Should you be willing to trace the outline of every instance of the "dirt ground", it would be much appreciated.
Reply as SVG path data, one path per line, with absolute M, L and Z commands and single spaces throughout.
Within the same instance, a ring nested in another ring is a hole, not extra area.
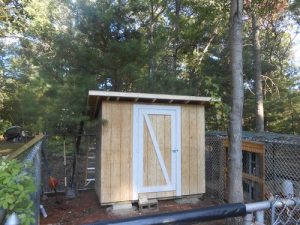
M 112 213 L 107 211 L 108 206 L 100 206 L 96 195 L 94 190 L 80 192 L 78 197 L 72 200 L 66 199 L 64 195 L 60 194 L 56 196 L 56 197 L 52 195 L 41 201 L 47 212 L 48 216 L 47 218 L 41 218 L 40 225 L 55 225 L 70 224 L 74 225 L 87 224 L 91 224 L 96 222 L 115 219 L 142 215 L 146 215 L 158 213 L 171 212 L 211 206 L 216 205 L 216 202 L 210 199 L 205 199 L 201 200 L 196 204 L 179 204 L 172 200 L 165 200 L 159 201 L 159 212 L 154 212 L 140 213 L 138 210 L 134 211 L 129 214 L 125 215 L 116 215 Z M 220 221 L 206 222 L 200 224 L 207 224 L 211 225 L 216 224 L 220 225 L 225 223 L 219 220 Z

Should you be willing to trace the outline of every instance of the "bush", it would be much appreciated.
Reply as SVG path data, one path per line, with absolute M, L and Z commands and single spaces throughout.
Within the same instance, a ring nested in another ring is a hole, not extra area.
M 12 125 L 9 121 L 0 119 L 0 135 L 2 135 L 8 127 L 12 126 Z
M 0 207 L 6 210 L 7 215 L 9 215 L 13 212 L 17 213 L 22 225 L 29 225 L 34 223 L 34 204 L 30 198 L 31 194 L 35 192 L 35 188 L 33 178 L 24 170 L 24 166 L 16 160 L 11 160 L 5 161 L 0 159 Z

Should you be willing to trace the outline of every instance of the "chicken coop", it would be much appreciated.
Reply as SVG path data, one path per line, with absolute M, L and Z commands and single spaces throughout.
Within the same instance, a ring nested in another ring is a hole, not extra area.
M 244 200 L 247 202 L 259 201 L 267 199 L 273 196 L 285 196 L 289 194 L 296 195 L 300 194 L 300 175 L 298 172 L 300 169 L 299 159 L 300 161 L 300 137 L 295 135 L 278 134 L 267 132 L 261 133 L 247 132 L 243 132 L 242 142 L 243 182 Z M 227 186 L 228 174 L 228 138 L 226 132 L 208 132 L 206 135 L 206 181 L 207 192 L 218 197 L 221 200 L 226 200 L 228 190 Z
M 96 91 L 89 91 L 88 103 L 90 115 L 100 121 L 99 130 L 97 134 L 97 143 L 95 185 L 95 190 L 102 205 L 120 202 L 136 201 L 142 195 L 150 199 L 173 198 L 177 197 L 201 194 L 205 192 L 205 142 L 205 106 L 211 99 L 206 97 L 151 94 Z

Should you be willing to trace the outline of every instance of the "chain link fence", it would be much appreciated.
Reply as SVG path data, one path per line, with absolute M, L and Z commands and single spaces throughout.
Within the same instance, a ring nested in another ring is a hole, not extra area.
M 37 143 L 31 148 L 25 151 L 25 152 L 18 156 L 18 160 L 24 163 L 24 169 L 30 176 L 34 178 L 35 189 L 35 193 L 31 195 L 31 199 L 35 208 L 34 210 L 35 224 L 36 225 L 40 224 L 40 198 L 43 192 L 53 192 L 53 190 L 49 187 L 48 183 L 49 179 L 49 174 L 54 177 L 58 179 L 59 183 L 56 191 L 65 191 L 65 181 L 64 183 L 65 169 L 67 173 L 68 179 L 72 172 L 74 159 L 73 154 L 73 145 L 72 150 L 66 153 L 66 169 L 64 163 L 64 153 L 63 149 L 56 149 L 56 152 L 52 148 L 53 146 L 49 145 L 49 136 L 43 140 Z M 82 137 L 82 148 L 76 158 L 77 163 L 76 168 L 76 181 L 78 189 L 82 189 L 93 188 L 93 184 L 88 185 L 85 183 L 86 177 L 86 172 L 88 160 L 87 153 L 88 153 L 87 149 L 91 146 L 95 144 L 94 135 Z M 42 152 L 44 152 L 47 157 L 42 157 Z
M 34 204 L 35 209 L 34 214 L 35 212 L 35 223 L 36 225 L 40 224 L 40 206 L 41 186 L 41 152 L 43 144 L 43 141 L 41 141 L 36 144 L 26 156 L 24 162 L 32 164 L 32 167 L 27 168 L 27 170 L 34 178 L 35 188 L 35 192 L 31 197 L 32 200 Z
M 300 144 L 296 143 L 267 142 L 265 142 L 265 187 L 266 193 L 270 195 L 274 195 L 285 196 L 290 195 L 294 196 L 295 195 L 299 196 L 300 192 Z
M 244 225 L 296 225 L 300 223 L 299 218 L 298 212 L 299 210 L 300 198 L 290 196 L 285 198 L 281 198 L 277 195 L 276 198 L 271 200 L 257 202 L 253 203 L 249 203 L 245 205 L 246 210 L 247 214 L 244 218 Z
M 272 225 L 291 225 L 300 224 L 300 203 L 299 198 L 295 198 L 290 196 L 291 197 L 285 198 L 287 199 L 276 198 L 273 204 L 272 205 L 271 211 L 272 215 Z M 281 207 L 276 207 L 276 206 L 280 206 Z
M 39 142 L 35 144 L 32 148 L 28 150 L 24 153 L 18 157 L 19 160 L 24 162 L 24 169 L 28 174 L 34 178 L 35 189 L 35 193 L 32 194 L 31 199 L 35 208 L 34 210 L 35 222 L 34 224 L 36 225 L 40 224 L 40 206 L 41 186 L 41 153 L 43 145 L 43 141 L 39 141 Z
M 247 132 L 243 134 L 243 182 L 244 198 L 245 202 L 255 202 L 269 199 L 279 201 L 279 196 L 282 200 L 288 198 L 291 199 L 300 195 L 300 142 L 298 136 L 271 134 L 266 133 L 258 135 L 254 133 Z M 228 147 L 227 135 L 224 133 L 209 133 L 206 137 L 206 193 L 222 202 L 227 201 L 227 156 Z M 269 225 L 272 218 L 277 218 L 273 224 L 300 224 L 300 207 L 298 203 L 292 206 L 287 206 L 282 203 L 282 207 L 267 211 L 265 218 Z
M 65 141 L 62 138 L 55 141 L 55 137 L 48 137 L 44 147 L 45 156 L 42 160 L 42 191 L 45 193 L 54 193 L 53 189 L 48 185 L 49 174 L 58 180 L 58 184 L 56 188 L 56 192 L 65 192 L 66 188 L 69 184 L 74 168 L 75 168 L 75 183 L 76 189 L 81 190 L 94 189 L 94 182 L 87 182 L 88 175 L 94 171 L 87 171 L 87 169 L 91 163 L 89 155 L 91 152 L 90 148 L 95 147 L 96 141 L 96 135 L 82 135 L 80 147 L 79 152 L 74 155 L 75 148 L 75 144 L 74 138 L 66 138 Z M 74 166 L 74 161 L 76 161 L 75 167 Z
M 225 176 L 224 178 L 226 162 L 225 161 L 225 156 L 224 139 L 220 137 L 211 135 L 211 136 L 207 135 L 205 142 L 206 143 L 205 148 L 205 153 L 206 185 L 206 192 L 209 196 L 218 200 L 223 203 L 225 199 Z

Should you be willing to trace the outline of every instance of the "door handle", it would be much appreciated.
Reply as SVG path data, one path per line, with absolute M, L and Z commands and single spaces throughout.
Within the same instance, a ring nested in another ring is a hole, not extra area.
M 176 149 L 171 151 L 174 153 L 176 153 L 180 150 Z

